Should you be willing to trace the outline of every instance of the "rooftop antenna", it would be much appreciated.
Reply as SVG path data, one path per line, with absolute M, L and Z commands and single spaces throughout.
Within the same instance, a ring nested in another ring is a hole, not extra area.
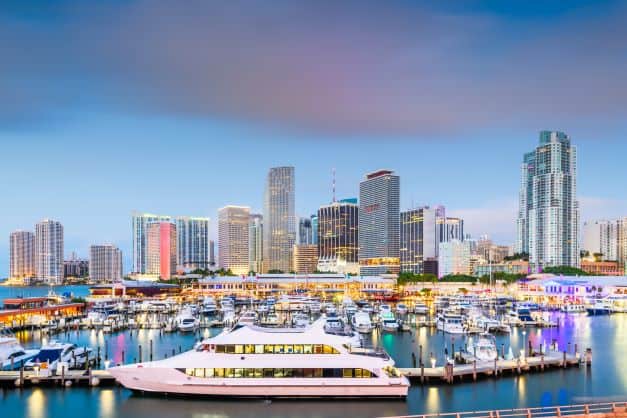
M 332 170 L 332 200 L 333 198 L 332 203 L 335 203 L 336 201 L 336 170 L 334 167 Z

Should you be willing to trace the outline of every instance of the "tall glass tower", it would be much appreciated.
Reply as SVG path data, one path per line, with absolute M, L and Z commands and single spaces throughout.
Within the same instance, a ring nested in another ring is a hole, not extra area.
M 536 271 L 549 266 L 571 266 L 575 267 L 579 265 L 579 245 L 578 241 L 579 223 L 579 209 L 576 194 L 577 161 L 576 148 L 571 143 L 570 137 L 563 132 L 551 131 L 541 131 L 538 145 L 534 151 L 525 154 L 521 170 L 521 188 L 519 196 L 519 211 L 517 225 L 518 236 L 515 251 L 529 254 L 531 267 Z
M 272 167 L 267 176 L 264 200 L 263 259 L 264 272 L 280 270 L 287 273 L 293 270 L 293 247 L 296 235 L 295 204 L 295 172 L 294 167 Z
M 182 216 L 176 218 L 177 234 L 177 269 L 184 270 L 209 269 L 209 225 L 210 219 L 202 217 L 192 217 Z

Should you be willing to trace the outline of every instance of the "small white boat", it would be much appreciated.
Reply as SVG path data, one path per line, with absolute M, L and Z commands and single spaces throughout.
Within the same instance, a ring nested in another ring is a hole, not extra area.
M 406 315 L 408 312 L 408 308 L 406 304 L 402 303 L 398 303 L 396 306 L 396 313 L 399 315 Z
M 476 359 L 478 361 L 493 361 L 498 358 L 498 351 L 496 345 L 495 338 L 491 334 L 485 333 L 478 336 L 476 342 L 473 343 L 472 348 L 472 354 Z
M 560 311 L 566 313 L 585 313 L 586 309 L 585 305 L 581 304 L 574 303 L 572 304 L 567 304 L 563 305 L 560 307 Z
M 354 314 L 351 319 L 351 323 L 354 330 L 360 333 L 369 333 L 372 331 L 373 327 L 370 317 L 369 313 L 361 310 Z
M 446 333 L 455 334 L 464 334 L 465 332 L 463 325 L 463 317 L 459 314 L 449 311 L 445 311 L 437 315 L 436 324 L 437 329 Z
M 310 323 L 309 316 L 305 314 L 301 313 L 295 313 L 292 319 L 292 326 L 298 328 L 307 327 Z
M 199 325 L 199 321 L 192 314 L 190 310 L 185 309 L 176 317 L 175 322 L 177 325 L 177 329 L 181 332 L 194 332 L 198 329 Z
M 92 348 L 79 347 L 74 344 L 68 343 L 63 343 L 56 341 L 52 341 L 42 347 L 32 360 L 25 364 L 25 368 L 29 370 L 37 368 L 46 369 L 56 371 L 59 364 L 62 363 L 67 364 L 68 369 L 79 369 L 84 368 L 89 356 L 90 363 L 96 359 L 91 356 Z
M 414 305 L 413 312 L 414 314 L 418 315 L 425 316 L 429 314 L 429 309 L 427 305 L 421 303 L 417 303 Z
M 271 312 L 261 319 L 260 324 L 264 327 L 278 327 L 280 324 L 280 320 L 277 314 L 273 312 Z
M 252 311 L 244 311 L 240 316 L 238 321 L 238 325 L 254 325 L 256 324 L 258 320 L 258 316 L 256 312 Z
M 396 319 L 393 313 L 389 312 L 381 316 L 381 327 L 383 331 L 394 332 L 398 331 L 400 327 L 400 325 Z
M 27 350 L 23 348 L 15 336 L 7 330 L 0 329 L 0 371 L 8 371 L 17 370 L 21 367 L 22 363 L 26 363 L 39 353 L 39 350 Z

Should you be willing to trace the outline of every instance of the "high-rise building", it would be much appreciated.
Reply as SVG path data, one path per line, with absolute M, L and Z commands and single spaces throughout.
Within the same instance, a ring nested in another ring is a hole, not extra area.
M 317 268 L 318 258 L 318 246 L 313 244 L 298 244 L 294 246 L 293 256 L 294 258 L 293 264 L 295 273 L 302 274 L 310 274 L 315 272 Z
M 575 267 L 579 265 L 579 245 L 578 241 L 579 221 L 579 209 L 576 194 L 577 167 L 576 148 L 565 133 L 553 131 L 540 131 L 539 144 L 534 151 L 525 154 L 521 171 L 521 188 L 519 196 L 519 211 L 517 225 L 518 238 L 515 251 L 529 253 L 531 268 L 536 271 L 548 266 L 571 266 Z
M 173 222 L 162 221 L 148 223 L 145 228 L 146 242 L 146 274 L 158 276 L 162 279 L 169 279 L 176 274 L 177 258 L 177 235 L 176 226 Z
M 234 206 L 226 206 L 218 210 L 218 242 L 219 248 L 218 252 L 219 262 L 219 266 L 225 270 L 230 270 L 235 274 L 247 274 L 249 271 L 249 241 L 250 211 L 250 207 Z
M 214 240 L 210 240 L 209 243 L 209 265 L 211 268 L 215 267 L 216 263 L 215 252 L 215 242 Z
M 437 258 L 439 241 L 439 235 L 436 225 L 437 213 L 435 208 L 423 207 L 401 212 L 400 217 L 400 264 L 401 272 L 408 272 L 416 274 L 425 274 L 424 261 Z
M 120 249 L 113 245 L 109 244 L 102 245 L 90 245 L 89 272 L 89 276 L 91 280 L 98 282 L 108 282 L 106 283 L 121 281 L 123 277 L 123 268 L 122 253 Z
M 35 239 L 35 267 L 37 279 L 41 280 L 49 284 L 61 284 L 64 277 L 64 232 L 62 224 L 57 221 L 46 219 L 36 224 Z
M 249 270 L 257 273 L 261 273 L 263 268 L 263 216 L 260 214 L 250 214 L 249 233 Z
M 379 170 L 366 175 L 366 179 L 360 183 L 359 209 L 359 226 L 358 233 L 360 273 L 364 275 L 375 275 L 387 273 L 398 273 L 400 269 L 399 251 L 400 243 L 400 178 L 389 170 Z
M 447 217 L 438 218 L 438 226 L 439 242 L 448 242 L 453 240 L 457 240 L 462 241 L 465 239 L 464 230 L 464 224 L 463 219 L 459 218 Z
M 76 253 L 72 252 L 69 259 L 64 260 L 64 278 L 87 278 L 89 275 L 89 260 L 79 258 Z
M 18 230 L 20 231 L 15 231 L 10 234 L 10 277 L 20 279 L 29 279 L 35 276 L 35 236 L 34 232 Z
M 601 259 L 607 261 L 618 261 L 619 243 L 618 239 L 619 229 L 619 221 L 597 220 L 599 221 L 585 222 L 583 226 L 583 239 L 582 250 L 589 253 L 590 257 L 596 254 L 601 254 Z
M 617 220 L 617 260 L 620 266 L 625 272 L 627 275 L 627 217 L 624 217 Z
M 188 217 L 182 216 L 176 218 L 177 246 L 177 270 L 182 271 L 192 271 L 198 269 L 209 269 L 209 225 L 210 219 L 202 217 Z
M 296 233 L 295 222 L 295 178 L 294 167 L 276 167 L 270 169 L 267 178 L 264 199 L 264 211 L 263 215 L 264 223 L 263 232 L 264 236 L 263 245 L 263 254 L 264 272 L 276 271 L 291 272 L 293 260 L 292 256 Z
M 318 270 L 326 272 L 349 273 L 359 273 L 359 246 L 358 241 L 359 219 L 359 207 L 355 199 L 347 199 L 319 207 L 317 218 L 318 224 Z
M 297 244 L 302 245 L 306 245 L 313 244 L 313 232 L 311 218 L 305 217 L 300 217 L 298 224 L 298 229 Z
M 313 214 L 310 218 L 311 219 L 312 231 L 312 243 L 317 245 L 318 243 L 319 235 L 318 218 L 317 214 Z
M 456 274 L 471 275 L 473 271 L 471 263 L 471 258 L 470 243 L 466 241 L 455 240 L 439 243 L 439 251 L 438 274 L 439 277 Z
M 133 212 L 132 217 L 133 241 L 132 268 L 132 272 L 137 273 L 147 273 L 147 226 L 149 223 L 160 222 L 171 222 L 172 218 L 169 216 L 137 212 Z

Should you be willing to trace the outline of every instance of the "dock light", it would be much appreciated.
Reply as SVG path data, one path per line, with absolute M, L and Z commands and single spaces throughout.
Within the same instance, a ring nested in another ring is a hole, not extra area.
M 106 371 L 109 368 L 110 364 L 110 359 L 109 361 L 108 359 L 104 361 L 104 366 Z
M 436 364 L 436 359 L 433 357 L 430 358 L 431 366 L 433 368 L 435 368 Z

